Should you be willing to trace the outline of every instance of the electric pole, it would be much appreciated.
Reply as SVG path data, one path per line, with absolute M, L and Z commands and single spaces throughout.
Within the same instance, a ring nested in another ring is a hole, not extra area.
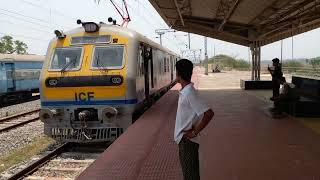
M 197 63 L 197 57 L 201 57 L 201 53 L 201 49 L 189 49 L 191 50 L 187 49 L 189 50 L 183 50 L 181 51 L 182 57 L 190 57 L 192 58 L 193 56 L 194 60 L 194 63 Z M 201 62 L 201 58 L 199 59 Z
M 208 75 L 208 61 L 207 46 L 207 37 L 204 37 L 204 45 L 205 59 L 205 75 Z
M 189 51 L 191 49 L 190 42 L 190 33 L 188 33 L 188 41 Z
M 160 40 L 160 44 L 162 47 L 162 35 L 163 35 L 168 32 L 176 32 L 176 30 L 170 29 L 157 29 L 156 28 L 155 33 L 159 35 Z

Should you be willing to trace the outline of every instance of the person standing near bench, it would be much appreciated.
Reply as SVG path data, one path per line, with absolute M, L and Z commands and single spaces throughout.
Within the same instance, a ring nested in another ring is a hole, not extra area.
M 268 70 L 270 73 L 272 77 L 272 84 L 273 96 L 269 99 L 273 101 L 275 97 L 278 97 L 279 95 L 279 91 L 280 85 L 279 80 L 283 75 L 282 70 L 280 64 L 280 62 L 278 58 L 274 58 L 272 61 L 273 63 L 273 67 L 275 68 L 271 69 L 268 65 Z
M 201 100 L 196 91 L 191 80 L 193 68 L 193 63 L 186 59 L 180 59 L 176 64 L 176 82 L 181 84 L 182 88 L 179 93 L 179 98 L 176 118 L 174 134 L 174 141 L 178 144 L 179 148 L 179 153 L 180 163 L 182 168 L 184 180 L 200 180 L 199 159 L 199 138 L 198 134 L 206 127 L 211 120 L 214 114 L 210 107 Z M 201 115 L 202 119 L 200 120 Z

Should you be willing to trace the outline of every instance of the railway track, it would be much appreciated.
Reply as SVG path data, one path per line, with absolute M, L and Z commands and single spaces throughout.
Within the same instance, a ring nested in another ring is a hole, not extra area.
M 51 178 L 56 179 L 74 179 L 92 163 L 99 155 L 101 153 L 107 148 L 108 144 L 100 144 L 98 145 L 86 144 L 65 143 L 63 144 L 47 154 L 8 178 L 8 180 L 26 179 L 33 180 L 38 179 L 36 180 L 49 179 Z
M 6 102 L 1 102 L 0 100 L 0 108 L 4 108 L 5 107 L 19 104 L 28 102 L 33 101 L 40 99 L 40 95 L 39 94 L 31 97 L 30 97 L 22 99 L 17 99 Z
M 18 127 L 29 123 L 34 121 L 39 120 L 39 113 L 40 109 L 35 110 L 18 114 L 0 119 L 0 133 L 13 129 Z

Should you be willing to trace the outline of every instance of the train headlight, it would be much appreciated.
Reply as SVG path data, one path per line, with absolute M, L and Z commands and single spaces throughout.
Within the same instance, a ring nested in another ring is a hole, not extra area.
M 54 118 L 56 116 L 62 116 L 63 114 L 63 109 L 41 109 L 39 115 L 41 121 L 45 122 L 49 120 Z
M 49 120 L 53 118 L 54 114 L 53 113 L 50 109 L 41 109 L 39 114 L 40 120 L 44 122 Z
M 116 117 L 118 113 L 117 109 L 112 107 L 106 107 L 106 108 L 102 110 L 101 115 L 102 120 L 105 122 L 110 123 L 116 120 Z
M 85 30 L 85 32 L 92 33 L 90 32 L 95 32 L 99 31 L 99 27 L 100 29 L 99 25 L 93 22 L 82 22 L 81 20 L 77 20 L 77 24 L 82 24 L 82 25 Z
M 111 79 L 111 83 L 115 85 L 121 85 L 123 81 L 123 80 L 122 76 L 112 76 Z
M 66 36 L 62 31 L 56 30 L 54 32 L 57 38 L 62 39 L 66 37 Z

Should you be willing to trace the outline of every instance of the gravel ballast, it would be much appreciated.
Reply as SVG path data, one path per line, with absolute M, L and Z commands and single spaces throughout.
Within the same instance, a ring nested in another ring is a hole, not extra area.
M 3 133 L 0 133 L 0 157 L 4 156 L 5 155 L 11 151 L 15 149 L 19 149 L 32 142 L 34 138 L 42 136 L 44 136 L 43 131 L 43 122 L 39 121 L 33 122 L 17 128 Z
M 8 116 L 13 115 L 24 112 L 35 110 L 40 108 L 40 100 L 34 100 L 36 101 L 32 101 L 19 104 L 14 105 L 1 108 L 0 109 L 0 118 L 2 118 Z

